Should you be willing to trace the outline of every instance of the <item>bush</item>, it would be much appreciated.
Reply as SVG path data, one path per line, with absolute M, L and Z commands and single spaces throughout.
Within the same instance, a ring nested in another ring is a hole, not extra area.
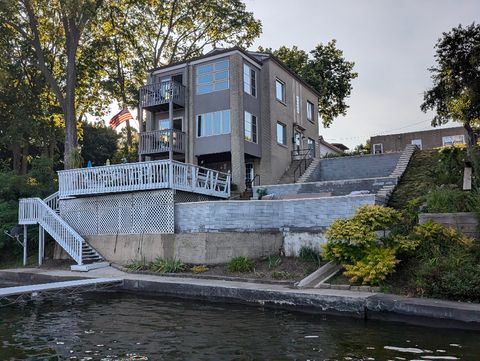
M 227 263 L 227 270 L 230 272 L 240 272 L 244 273 L 253 271 L 255 265 L 253 261 L 247 257 L 243 256 L 233 258 L 230 262 Z
M 274 271 L 271 276 L 274 279 L 280 280 L 293 278 L 291 277 L 293 276 L 289 273 L 285 271 Z
M 196 265 L 191 268 L 191 270 L 192 272 L 197 273 L 201 273 L 205 272 L 209 270 L 208 266 L 204 265 Z
M 345 275 L 350 278 L 350 282 L 359 282 L 372 285 L 377 284 L 394 271 L 396 265 L 400 262 L 397 258 L 397 253 L 411 251 L 418 245 L 417 241 L 409 239 L 395 232 L 391 232 L 392 228 L 402 220 L 403 216 L 400 212 L 390 208 L 378 205 L 367 205 L 358 208 L 355 214 L 351 219 L 336 219 L 326 233 L 328 241 L 324 248 L 324 257 L 340 264 L 346 269 Z
M 454 184 L 458 186 L 461 186 L 463 178 L 464 164 L 464 159 L 466 155 L 466 149 L 464 145 L 458 145 L 454 146 L 450 146 L 439 148 L 439 160 L 435 170 L 435 182 L 440 185 L 447 184 Z
M 430 191 L 426 196 L 426 207 L 424 211 L 430 213 L 441 213 L 464 212 L 469 211 L 468 202 L 468 194 L 456 188 L 445 186 L 438 186 Z
M 316 266 L 320 266 L 322 262 L 322 258 L 319 251 L 314 249 L 310 247 L 302 246 L 299 253 L 299 257 L 302 261 L 314 263 Z
M 155 259 L 155 261 L 150 265 L 150 269 L 154 272 L 163 273 L 176 273 L 181 272 L 185 270 L 185 266 L 180 260 L 174 259 L 164 259 L 159 257 Z
M 276 255 L 272 255 L 267 257 L 268 264 L 268 268 L 271 269 L 273 269 L 277 267 L 281 264 L 282 260 L 280 256 Z
M 141 260 L 133 260 L 128 264 L 124 267 L 131 271 L 139 271 L 148 270 L 150 265 L 146 261 L 144 258 Z

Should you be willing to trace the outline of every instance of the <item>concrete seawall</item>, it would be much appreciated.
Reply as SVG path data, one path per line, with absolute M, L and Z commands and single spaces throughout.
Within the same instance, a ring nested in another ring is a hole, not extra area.
M 83 275 L 64 270 L 20 269 L 0 271 L 0 280 L 23 282 L 46 282 L 97 277 L 119 278 L 124 280 L 123 286 L 118 290 L 143 294 L 207 300 L 215 302 L 227 302 L 274 307 L 302 312 L 326 314 L 336 314 L 359 318 L 392 320 L 436 327 L 450 327 L 480 330 L 480 304 L 463 303 L 422 298 L 412 298 L 388 294 L 328 289 L 298 289 L 280 284 L 264 284 L 244 282 L 147 275 L 125 273 L 113 268 L 95 270 Z

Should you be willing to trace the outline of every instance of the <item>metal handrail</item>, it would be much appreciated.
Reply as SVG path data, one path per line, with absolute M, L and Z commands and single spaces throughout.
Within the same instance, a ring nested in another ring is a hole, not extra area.
M 304 149 L 303 155 L 298 165 L 295 169 L 293 173 L 294 181 L 295 184 L 297 181 L 303 174 L 306 170 L 310 164 L 312 160 L 312 150 L 313 149 L 309 148 L 308 149 Z M 298 176 L 297 178 L 297 174 L 298 172 Z
M 26 199 L 20 199 L 19 206 L 19 224 L 38 224 L 45 229 L 66 252 L 80 265 L 82 265 L 82 247 L 85 242 L 83 238 L 58 215 L 53 209 L 48 206 L 46 202 L 39 198 L 28 198 Z
M 259 186 L 261 183 L 260 178 L 260 174 L 255 174 L 255 176 L 250 181 L 246 180 L 246 187 L 249 189 L 253 188 L 255 186 Z M 258 180 L 258 183 L 255 181 Z

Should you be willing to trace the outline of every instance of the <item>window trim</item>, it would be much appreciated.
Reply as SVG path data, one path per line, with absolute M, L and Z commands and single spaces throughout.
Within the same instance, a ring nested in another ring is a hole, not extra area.
M 383 143 L 375 143 L 374 145 L 373 143 L 372 150 L 373 154 L 384 154 L 384 152 Z M 378 146 L 376 145 L 380 145 L 381 151 L 380 153 L 376 153 L 375 150 L 375 146 Z
M 255 144 L 258 144 L 258 118 L 256 115 L 245 110 L 244 113 L 244 140 Z M 245 129 L 246 121 L 246 116 L 247 112 L 250 115 L 251 119 L 251 127 L 250 131 L 252 136 L 252 140 L 247 139 L 246 136 L 246 127 Z M 253 122 L 254 117 L 255 118 L 255 122 Z M 252 125 L 255 124 L 255 127 Z M 255 128 L 255 132 L 254 133 L 254 128 Z
M 219 91 L 224 91 L 230 89 L 230 79 L 229 81 L 230 73 L 230 60 L 222 58 L 216 61 L 195 66 L 195 95 L 201 95 L 213 93 Z M 227 87 L 224 89 L 215 89 L 215 84 L 224 82 L 225 79 L 221 79 L 220 81 L 215 80 L 215 74 L 227 71 L 226 82 Z M 213 76 L 213 80 L 209 82 L 199 82 L 198 80 L 199 76 L 204 76 L 210 74 Z M 213 90 L 206 92 L 199 92 L 199 85 L 211 85 L 213 86 Z M 209 65 L 213 65 L 213 70 L 209 72 L 203 73 L 198 72 L 199 67 L 207 66 Z M 223 62 L 227 62 L 227 67 L 224 69 L 216 70 L 216 64 Z
M 284 146 L 282 147 L 287 147 L 287 125 L 279 121 L 277 121 L 276 124 L 276 141 L 277 145 Z M 278 125 L 280 125 L 282 127 L 283 131 L 283 142 L 281 143 L 278 142 Z
M 214 112 L 209 112 L 198 114 L 197 113 L 195 123 L 196 129 L 195 134 L 196 138 L 205 138 L 214 136 L 218 136 L 231 134 L 231 111 L 230 109 L 222 109 L 224 110 L 212 111 Z M 216 113 L 220 113 L 221 115 L 221 131 L 219 134 L 199 135 L 199 130 L 201 130 L 199 126 L 199 118 L 200 116 L 204 116 L 208 114 L 214 114 Z M 224 132 L 224 113 L 228 111 L 230 114 L 229 116 L 230 120 L 229 130 L 228 132 Z
M 286 83 L 277 77 L 275 81 L 275 88 L 276 100 L 285 105 L 286 105 Z M 283 99 L 279 99 L 277 96 L 277 82 L 281 84 L 282 86 L 282 95 Z
M 315 108 L 314 103 L 307 100 L 307 104 L 306 117 L 310 122 L 315 123 L 314 118 Z M 311 116 L 309 119 L 309 105 L 311 105 Z
M 243 63 L 243 76 L 244 92 L 256 98 L 257 96 L 257 71 L 247 63 Z M 245 88 L 246 84 L 245 79 L 245 68 L 248 68 L 249 72 L 248 76 L 249 78 L 249 90 L 251 91 L 246 91 Z M 253 71 L 254 78 L 253 76 L 254 82 L 254 86 L 252 87 L 251 80 L 251 76 Z M 252 93 L 252 88 L 254 93 L 253 95 Z
M 416 138 L 418 139 L 413 139 L 411 140 L 411 144 L 414 145 L 418 146 L 421 151 L 423 148 L 423 143 L 421 138 Z M 418 143 L 420 144 L 417 144 Z

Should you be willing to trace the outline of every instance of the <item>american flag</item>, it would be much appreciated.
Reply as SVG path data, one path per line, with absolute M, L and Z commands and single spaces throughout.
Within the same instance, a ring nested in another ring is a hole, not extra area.
M 114 129 L 120 125 L 122 123 L 128 120 L 133 119 L 133 117 L 127 108 L 125 108 L 121 110 L 121 111 L 111 118 L 109 124 L 112 129 Z

